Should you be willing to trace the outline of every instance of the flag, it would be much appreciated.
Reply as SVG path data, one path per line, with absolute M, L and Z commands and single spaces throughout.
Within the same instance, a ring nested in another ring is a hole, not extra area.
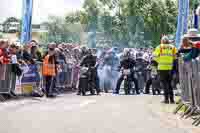
M 198 14 L 196 11 L 198 8 L 198 4 L 195 5 L 194 16 L 194 28 L 197 29 L 198 29 L 198 22 L 199 24 L 198 19 L 199 19 Z
M 189 0 L 179 0 L 178 9 L 178 21 L 177 25 L 176 38 L 176 46 L 179 47 L 180 47 L 181 39 L 182 36 L 186 33 L 187 33 L 188 28 L 188 24 L 189 10 Z
M 183 6 L 184 10 L 184 17 L 183 22 L 184 20 L 183 25 L 183 34 L 187 33 L 188 29 L 188 23 L 189 11 L 189 7 L 190 9 L 189 4 L 189 0 L 185 0 L 184 7 Z
M 23 4 L 22 19 L 22 24 L 21 39 L 21 43 L 24 44 L 30 41 L 31 39 L 32 33 L 31 35 L 32 30 L 31 32 L 32 28 L 32 14 L 33 4 L 33 0 L 23 0 Z

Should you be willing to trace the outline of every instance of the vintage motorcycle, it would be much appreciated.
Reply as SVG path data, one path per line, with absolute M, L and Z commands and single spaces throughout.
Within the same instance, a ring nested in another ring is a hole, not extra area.
M 124 87 L 125 95 L 129 95 L 130 93 L 131 88 L 132 90 L 132 82 L 131 73 L 131 69 L 122 69 L 122 73 L 124 81 Z
M 90 69 L 90 68 L 84 66 L 82 67 L 81 67 L 80 71 L 79 86 L 80 89 L 83 96 L 85 96 L 87 91 L 90 91 L 90 94 L 93 95 L 94 95 L 93 84 L 94 84 L 92 80 L 91 79 L 92 73 Z
M 160 90 L 161 86 L 159 76 L 156 68 L 152 68 L 151 70 L 151 74 L 152 86 L 152 91 L 153 95 L 156 95 L 156 91 L 159 96 L 160 94 Z

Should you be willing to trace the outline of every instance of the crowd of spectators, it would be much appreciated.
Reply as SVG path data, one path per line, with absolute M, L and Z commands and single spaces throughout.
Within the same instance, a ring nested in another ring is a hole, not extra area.
M 44 60 L 46 56 L 50 54 L 50 58 L 49 61 L 53 59 L 56 66 L 55 71 L 57 81 L 55 81 L 55 86 L 63 89 L 68 88 L 72 88 L 76 89 L 78 78 L 78 65 L 80 61 L 80 57 L 85 54 L 84 53 L 84 47 L 81 53 L 81 48 L 77 45 L 68 44 L 64 43 L 58 44 L 54 43 L 50 43 L 45 47 L 46 46 L 41 46 L 34 40 L 33 40 L 28 43 L 24 45 L 20 45 L 19 43 L 13 42 L 4 39 L 0 39 L 0 70 L 1 74 L 0 78 L 1 80 L 5 80 L 6 68 L 7 65 L 12 64 L 12 66 L 14 66 L 12 70 L 16 75 L 17 76 L 21 76 L 24 70 L 19 66 L 26 65 L 34 65 L 43 64 L 44 66 Z M 43 80 L 45 76 L 44 72 L 40 72 L 43 74 Z

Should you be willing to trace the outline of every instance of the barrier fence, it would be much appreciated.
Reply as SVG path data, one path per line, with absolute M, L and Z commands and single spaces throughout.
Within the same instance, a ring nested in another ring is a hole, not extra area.
M 183 109 L 183 113 L 181 117 L 184 118 L 186 118 L 193 117 L 195 113 L 195 116 L 193 124 L 197 126 L 200 124 L 200 116 L 199 118 L 200 112 L 200 60 L 198 59 L 193 60 L 189 62 L 183 62 L 183 58 L 179 58 L 179 79 L 181 94 L 181 101 L 178 106 L 175 110 L 174 112 L 175 114 L 179 111 Z
M 42 63 L 38 62 L 37 64 L 25 65 L 21 65 L 20 67 L 22 71 L 22 75 L 21 76 L 17 76 L 13 70 L 13 64 L 1 65 L 0 66 L 0 74 L 1 72 L 0 79 L 0 100 L 4 100 L 3 95 L 8 94 L 6 95 L 17 96 L 26 95 L 30 96 L 33 92 L 37 91 L 38 92 L 45 90 L 44 79 L 42 75 Z M 72 87 L 72 85 L 76 86 L 77 82 L 75 83 L 73 82 L 77 81 L 78 73 L 78 68 L 73 66 L 74 65 L 69 63 L 67 64 L 61 64 L 61 70 L 63 71 L 59 71 L 53 81 L 54 83 L 55 81 L 55 87 L 54 87 L 56 92 L 61 93 L 65 91 L 69 91 Z
M 13 70 L 12 65 L 5 65 L 1 64 L 0 67 L 0 72 L 1 72 L 0 76 L 1 74 L 0 79 L 0 94 L 7 94 L 12 95 L 12 91 L 16 90 L 15 89 L 15 83 L 16 77 L 14 73 L 12 73 L 11 74 L 12 68 Z M 2 97 L 0 98 L 4 100 L 2 96 L 0 96 Z

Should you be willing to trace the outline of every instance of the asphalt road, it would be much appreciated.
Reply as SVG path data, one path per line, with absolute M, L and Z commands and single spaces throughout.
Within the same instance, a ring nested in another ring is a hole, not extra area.
M 160 102 L 161 98 L 144 95 L 136 96 L 124 96 L 122 95 L 118 96 L 110 94 L 104 94 L 101 96 L 91 96 L 85 97 L 77 96 L 74 94 L 66 94 L 54 99 L 38 98 L 17 100 L 3 103 L 0 103 L 0 133 L 193 133 L 191 129 L 187 128 L 183 125 L 177 124 L 175 116 L 168 112 L 162 111 L 166 109 L 171 105 L 161 105 Z M 169 119 L 173 117 L 175 119 Z

